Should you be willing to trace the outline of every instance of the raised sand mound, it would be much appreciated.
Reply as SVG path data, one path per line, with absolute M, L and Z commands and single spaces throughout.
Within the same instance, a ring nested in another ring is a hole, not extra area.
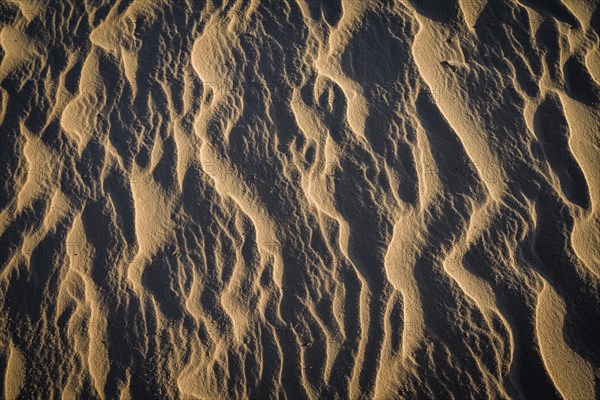
M 181 0 L 0 0 L 0 398 L 13 399 L 450 399 L 557 399 L 592 400 L 600 394 L 600 167 L 600 0 L 305 0 L 275 1 Z

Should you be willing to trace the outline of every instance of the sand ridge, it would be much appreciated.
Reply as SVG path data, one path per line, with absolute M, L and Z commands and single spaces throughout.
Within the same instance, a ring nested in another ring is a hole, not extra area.
M 600 280 L 600 169 L 600 63 L 599 0 L 295 1 L 88 0 L 78 1 L 7 0 L 0 3 L 0 113 L 3 189 L 0 203 L 0 398 L 281 399 L 596 399 L 600 380 Z

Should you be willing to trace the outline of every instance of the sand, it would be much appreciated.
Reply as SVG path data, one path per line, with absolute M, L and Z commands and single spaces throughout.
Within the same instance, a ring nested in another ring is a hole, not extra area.
M 0 399 L 28 399 L 594 399 L 600 397 L 600 0 L 294 0 L 290 1 L 94 0 L 1 0 L 0 5 L 0 178 Z

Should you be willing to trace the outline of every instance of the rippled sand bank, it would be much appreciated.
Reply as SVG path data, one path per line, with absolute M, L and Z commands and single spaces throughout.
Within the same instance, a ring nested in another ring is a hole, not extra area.
M 2 398 L 213 399 L 595 399 L 600 391 L 600 216 L 600 9 L 598 0 L 552 0 L 208 1 L 3 0 L 0 4 L 0 161 L 0 365 Z

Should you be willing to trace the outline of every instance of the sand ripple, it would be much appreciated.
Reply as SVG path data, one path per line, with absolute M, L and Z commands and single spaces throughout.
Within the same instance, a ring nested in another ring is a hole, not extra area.
M 600 386 L 600 220 L 597 206 L 600 202 L 600 9 L 598 0 L 296 1 L 291 2 L 159 0 L 105 1 L 6 0 L 0 3 L 0 125 L 2 133 L 0 221 L 0 398 L 342 399 L 455 398 L 594 399 Z

